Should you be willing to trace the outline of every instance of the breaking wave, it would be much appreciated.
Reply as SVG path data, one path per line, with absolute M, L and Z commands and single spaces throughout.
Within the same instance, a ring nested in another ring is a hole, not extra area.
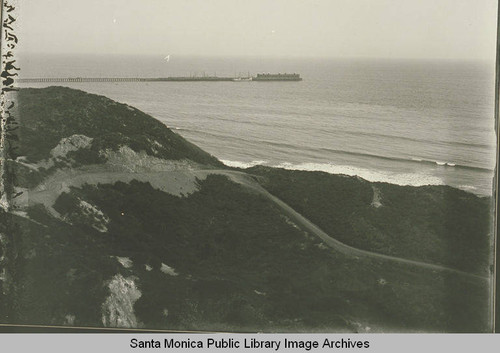
M 230 136 L 223 134 L 204 131 L 197 131 L 186 129 L 178 129 L 184 131 L 202 135 L 208 135 L 216 138 L 222 141 L 229 141 L 240 144 L 242 143 L 249 148 L 253 148 L 265 146 L 271 151 L 279 149 L 291 154 L 298 152 L 300 153 L 307 152 L 324 155 L 333 154 L 339 155 L 375 159 L 396 162 L 415 163 L 438 166 L 439 167 L 453 167 L 471 170 L 492 172 L 494 170 L 485 166 L 460 164 L 453 161 L 427 159 L 416 157 L 404 157 L 388 156 L 370 153 L 345 150 L 341 149 L 322 147 L 316 147 L 304 146 L 291 143 L 273 141 L 266 139 L 251 139 L 238 136 Z
M 337 165 L 321 163 L 303 163 L 295 164 L 286 162 L 268 166 L 290 170 L 317 171 L 326 172 L 332 174 L 340 174 L 360 177 L 368 181 L 375 182 L 385 182 L 398 185 L 407 186 L 442 185 L 446 184 L 442 179 L 436 176 L 422 173 L 395 173 L 371 170 L 364 168 L 342 165 Z M 249 168 L 258 165 L 265 164 L 266 161 L 241 162 L 237 161 L 223 161 L 224 165 L 241 168 Z
M 230 167 L 245 169 L 248 168 L 258 165 L 262 165 L 268 163 L 268 161 L 262 160 L 257 160 L 249 162 L 236 161 L 228 160 L 221 160 L 221 162 Z
M 277 167 L 292 170 L 315 171 L 321 171 L 333 174 L 342 174 L 352 176 L 358 176 L 366 180 L 374 182 L 385 182 L 393 184 L 414 186 L 433 185 L 444 185 L 444 181 L 440 178 L 436 176 L 422 173 L 395 173 L 376 171 L 358 167 L 342 165 L 338 165 L 319 163 L 302 163 L 298 164 L 284 163 L 275 166 Z

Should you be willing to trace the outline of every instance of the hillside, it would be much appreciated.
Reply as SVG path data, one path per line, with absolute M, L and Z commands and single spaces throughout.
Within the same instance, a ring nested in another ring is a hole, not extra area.
M 184 330 L 358 332 L 419 331 L 442 332 L 483 332 L 489 330 L 489 284 L 485 270 L 488 254 L 483 239 L 489 239 L 488 200 L 445 188 L 400 188 L 314 172 L 293 172 L 262 168 L 240 171 L 224 167 L 219 161 L 183 139 L 158 121 L 135 109 L 102 97 L 67 88 L 55 87 L 43 89 L 22 89 L 19 93 L 20 118 L 19 157 L 10 163 L 15 186 L 10 224 L 3 224 L 10 236 L 2 242 L 7 265 L 4 286 L 11 288 L 0 309 L 0 320 L 7 323 L 101 327 L 134 327 Z M 443 223 L 439 211 L 457 198 L 463 203 L 452 209 L 454 221 Z M 468 248 L 461 253 L 450 255 L 449 250 Z M 416 213 L 418 206 L 429 210 L 429 214 Z M 417 234 L 422 236 L 422 244 L 411 240 Z M 372 190 L 380 190 L 379 206 Z
M 354 247 L 379 253 L 444 265 L 479 274 L 488 274 L 490 269 L 491 240 L 493 235 L 492 222 L 492 200 L 488 197 L 482 197 L 446 186 L 431 186 L 417 187 L 401 186 L 384 183 L 371 183 L 362 179 L 319 172 L 289 171 L 258 166 L 251 168 L 247 172 L 264 177 L 262 184 L 269 192 L 278 197 L 336 239 Z
M 83 135 L 94 140 L 85 153 L 74 153 L 75 159 L 83 163 L 87 161 L 99 161 L 98 151 L 108 148 L 116 150 L 120 146 L 127 146 L 136 152 L 145 151 L 148 155 L 171 160 L 189 159 L 202 164 L 221 166 L 219 161 L 173 132 L 160 122 L 152 117 L 128 105 L 115 102 L 103 96 L 92 95 L 85 92 L 62 87 L 50 87 L 45 89 L 23 89 L 18 93 L 19 113 L 21 124 L 19 135 L 22 141 L 19 154 L 26 157 L 29 162 L 36 162 L 50 157 L 50 151 L 58 145 L 62 138 L 67 138 L 74 135 Z

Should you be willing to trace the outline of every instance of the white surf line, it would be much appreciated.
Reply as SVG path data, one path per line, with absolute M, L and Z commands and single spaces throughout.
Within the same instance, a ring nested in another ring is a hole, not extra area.
M 219 169 L 201 169 L 199 170 L 189 170 L 192 174 L 199 175 L 199 179 L 203 180 L 207 175 L 212 174 L 225 175 L 231 180 L 263 195 L 272 201 L 277 205 L 290 217 L 317 236 L 326 244 L 332 248 L 344 254 L 352 256 L 361 256 L 382 259 L 416 266 L 436 271 L 445 271 L 477 279 L 486 280 L 490 280 L 490 278 L 462 271 L 444 266 L 377 253 L 352 247 L 330 236 L 313 223 L 296 211 L 286 203 L 270 193 L 254 180 L 255 176 L 242 172 Z M 54 195 L 41 195 L 46 194 L 50 194 L 57 190 L 56 194 L 60 194 L 62 187 L 62 180 L 55 180 L 53 179 L 45 183 L 51 186 L 46 190 L 36 192 L 30 195 L 30 202 L 35 203 L 41 203 L 47 206 L 51 207 L 55 201 Z M 170 174 L 173 172 L 165 171 L 149 173 L 130 173 L 127 179 L 142 179 L 140 174 Z M 106 180 L 100 182 L 109 183 L 113 183 L 113 180 L 116 175 L 107 175 Z M 76 177 L 85 178 L 85 173 L 79 173 Z M 66 178 L 65 182 L 69 185 L 70 181 Z M 122 172 L 120 175 L 127 174 Z M 121 180 L 118 177 L 116 181 Z
M 352 247 L 330 236 L 313 223 L 296 211 L 286 203 L 270 193 L 252 179 L 251 175 L 242 172 L 218 170 L 207 170 L 208 173 L 221 174 L 228 176 L 232 180 L 248 187 L 267 197 L 276 204 L 292 218 L 321 239 L 326 244 L 332 248 L 344 254 L 354 256 L 361 256 L 387 260 L 400 263 L 417 266 L 423 268 L 436 271 L 444 271 L 457 274 L 476 279 L 486 280 L 490 280 L 490 278 L 435 264 L 392 256 L 373 252 Z

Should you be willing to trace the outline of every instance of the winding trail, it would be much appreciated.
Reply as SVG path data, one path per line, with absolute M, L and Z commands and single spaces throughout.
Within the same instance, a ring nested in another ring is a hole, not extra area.
M 100 167 L 83 170 L 57 173 L 43 182 L 43 186 L 29 191 L 29 203 L 43 203 L 54 216 L 60 216 L 53 208 L 54 202 L 61 193 L 68 190 L 69 186 L 78 187 L 86 183 L 92 184 L 103 183 L 113 183 L 119 181 L 129 182 L 133 179 L 151 183 L 153 187 L 169 193 L 179 195 L 181 190 L 188 193 L 195 192 L 196 179 L 204 180 L 209 174 L 224 175 L 232 181 L 241 185 L 267 198 L 280 208 L 285 214 L 324 242 L 328 246 L 346 255 L 384 260 L 402 264 L 410 265 L 429 270 L 452 273 L 474 279 L 487 281 L 491 278 L 466 272 L 440 265 L 402 258 L 373 252 L 352 247 L 330 236 L 309 220 L 280 199 L 270 193 L 259 184 L 252 175 L 243 172 L 220 169 L 198 169 L 162 171 L 143 173 L 136 173 L 112 172 L 105 168 Z
M 352 247 L 330 236 L 313 223 L 296 211 L 286 203 L 270 193 L 259 184 L 248 174 L 242 172 L 219 170 L 214 171 L 208 171 L 212 173 L 226 175 L 233 181 L 243 185 L 259 193 L 269 199 L 282 209 L 287 215 L 323 241 L 328 246 L 346 255 L 379 259 L 415 266 L 435 271 L 443 271 L 460 275 L 475 279 L 486 280 L 490 280 L 490 278 L 483 276 L 462 271 L 448 267 L 425 262 L 407 259 L 373 252 Z

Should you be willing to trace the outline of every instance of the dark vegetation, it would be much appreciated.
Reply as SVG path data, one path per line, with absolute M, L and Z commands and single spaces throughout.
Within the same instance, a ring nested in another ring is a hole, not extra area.
M 131 182 L 73 188 L 59 197 L 54 206 L 63 219 L 54 218 L 41 204 L 27 208 L 28 218 L 1 213 L 0 232 L 10 232 L 8 246 L 1 249 L 9 264 L 9 295 L 0 302 L 0 319 L 4 322 L 23 324 L 102 326 L 102 306 L 109 294 L 108 283 L 117 274 L 133 278 L 142 294 L 134 306 L 135 315 L 143 327 L 182 330 L 265 331 L 365 331 L 369 325 L 374 331 L 407 331 L 484 332 L 488 330 L 489 290 L 488 281 L 381 260 L 345 256 L 326 247 L 314 236 L 305 232 L 288 220 L 272 202 L 220 176 L 211 176 L 199 182 L 200 190 L 183 199 L 154 189 L 149 183 Z M 308 172 L 295 172 L 258 167 L 250 170 L 264 187 L 337 239 L 362 249 L 446 265 L 483 275 L 488 262 L 488 236 L 490 232 L 490 200 L 445 187 L 411 188 L 368 182 L 355 178 Z M 220 162 L 174 133 L 153 118 L 137 110 L 102 97 L 66 88 L 53 87 L 44 89 L 22 89 L 19 93 L 21 123 L 19 151 L 30 163 L 45 159 L 62 138 L 78 133 L 94 138 L 90 149 L 69 153 L 72 165 L 102 163 L 101 150 L 126 145 L 135 150 L 166 159 L 189 159 L 206 165 L 221 166 Z M 52 171 L 68 164 L 59 160 L 52 170 L 33 171 L 19 163 L 8 164 L 18 179 L 13 185 L 35 186 Z M 78 205 L 82 200 L 94 205 L 108 217 L 107 232 L 99 232 Z M 373 186 L 380 190 L 382 207 L 372 208 Z M 172 266 L 179 275 L 171 276 L 159 271 L 162 263 Z M 114 256 L 128 257 L 134 262 L 131 268 L 124 268 Z
M 50 170 L 43 168 L 39 168 L 37 171 L 14 161 L 10 160 L 6 164 L 8 169 L 12 176 L 11 185 L 13 186 L 27 188 L 32 188 L 39 184 L 46 177 L 50 174 Z
M 293 171 L 262 167 L 253 167 L 247 172 L 266 177 L 259 179 L 267 190 L 285 202 L 297 211 L 308 218 L 331 236 L 351 246 L 380 253 L 439 264 L 474 273 L 489 274 L 492 228 L 491 199 L 478 197 L 460 190 L 444 186 L 408 187 L 382 183 L 370 183 L 358 178 L 317 172 Z M 375 187 L 380 194 L 382 206 L 377 208 L 371 205 Z
M 76 316 L 75 325 L 101 326 L 101 305 L 109 293 L 105 285 L 116 273 L 135 277 L 142 295 L 134 307 L 139 321 L 149 328 L 194 329 L 248 331 L 358 331 L 370 327 L 386 330 L 464 331 L 486 331 L 485 319 L 488 293 L 486 283 L 443 273 L 439 274 L 382 261 L 350 258 L 321 247 L 317 239 L 288 223 L 272 203 L 221 176 L 212 176 L 200 183 L 201 190 L 184 199 L 154 190 L 149 184 L 137 182 L 83 187 L 62 195 L 56 203 L 56 209 L 63 214 L 75 212 L 78 202 L 83 199 L 101 209 L 111 220 L 108 233 L 100 233 L 83 224 L 68 225 L 51 217 L 39 206 L 30 209 L 30 217 L 48 228 L 23 219 L 22 243 L 19 261 L 19 293 L 16 297 L 16 322 L 60 323 L 69 312 Z M 131 269 L 124 269 L 111 255 L 130 257 L 135 264 Z M 158 271 L 162 262 L 178 271 L 179 276 L 170 276 Z M 145 264 L 153 267 L 153 271 L 146 271 Z M 163 309 L 168 309 L 168 317 L 163 316 Z
M 125 145 L 138 152 L 142 150 L 148 154 L 161 158 L 176 160 L 187 159 L 203 164 L 219 166 L 223 165 L 218 160 L 173 132 L 160 122 L 152 117 L 136 109 L 120 103 L 115 102 L 105 97 L 63 87 L 51 87 L 42 89 L 23 88 L 18 93 L 20 127 L 18 135 L 20 140 L 18 154 L 26 157 L 32 163 L 49 157 L 50 150 L 56 146 L 62 138 L 71 136 L 75 134 L 81 134 L 94 139 L 91 149 L 85 153 L 76 153 L 77 160 L 81 163 L 100 162 L 99 151 L 108 148 L 116 150 L 119 146 Z M 156 140 L 160 145 L 154 144 Z

